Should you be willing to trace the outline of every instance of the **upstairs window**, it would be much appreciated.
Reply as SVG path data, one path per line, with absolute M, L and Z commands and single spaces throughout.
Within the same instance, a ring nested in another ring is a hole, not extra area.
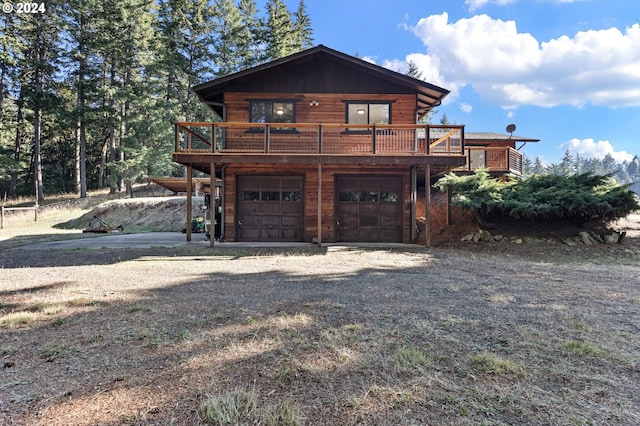
M 345 120 L 347 124 L 359 124 L 363 125 L 384 124 L 391 124 L 391 107 L 392 101 L 386 102 L 351 101 L 350 101 L 343 101 L 346 105 L 346 116 Z M 347 133 L 366 133 L 370 131 L 370 129 L 364 128 L 348 128 Z
M 255 123 L 295 123 L 295 102 L 288 100 L 250 100 L 250 122 Z M 272 130 L 281 131 L 294 131 L 293 127 L 284 127 L 280 128 L 272 128 Z M 262 127 L 257 128 L 252 128 L 251 131 L 263 131 Z
M 366 103 L 362 102 L 352 103 L 347 103 L 346 120 L 347 124 L 391 124 L 391 102 L 377 103 Z

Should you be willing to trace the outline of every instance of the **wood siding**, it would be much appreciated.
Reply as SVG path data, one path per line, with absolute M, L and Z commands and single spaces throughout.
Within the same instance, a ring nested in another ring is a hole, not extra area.
M 374 95 L 352 94 L 348 95 L 334 94 L 307 94 L 245 93 L 225 93 L 225 101 L 227 108 L 227 121 L 233 123 L 249 123 L 250 115 L 250 100 L 295 100 L 295 123 L 304 123 L 297 126 L 287 125 L 288 132 L 270 134 L 269 152 L 290 152 L 294 150 L 301 153 L 318 151 L 318 123 L 342 124 L 346 122 L 346 101 L 379 102 L 390 102 L 390 124 L 399 125 L 415 125 L 415 94 Z M 346 132 L 344 128 L 326 126 L 323 132 L 323 151 L 330 153 L 354 153 L 371 151 L 371 132 L 364 128 L 362 133 Z M 237 152 L 261 152 L 265 151 L 264 130 L 253 133 L 249 132 L 249 128 L 227 128 L 224 134 L 224 148 Z M 414 128 L 405 130 L 381 130 L 376 133 L 382 148 L 390 152 L 411 151 L 417 136 Z M 307 126 L 303 124 L 314 124 L 314 126 Z
M 393 94 L 381 95 L 359 94 L 330 94 L 308 93 L 225 93 L 225 102 L 227 109 L 227 122 L 249 122 L 249 101 L 258 99 L 271 100 L 285 99 L 289 100 L 296 99 L 295 121 L 299 123 L 345 123 L 346 105 L 343 101 L 386 101 L 393 102 L 391 108 L 391 124 L 416 124 L 416 113 L 415 109 L 416 99 L 415 94 Z M 310 106 L 312 100 L 319 102 L 317 106 Z

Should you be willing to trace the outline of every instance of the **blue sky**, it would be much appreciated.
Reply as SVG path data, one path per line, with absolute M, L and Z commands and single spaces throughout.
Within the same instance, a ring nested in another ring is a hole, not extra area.
M 411 61 L 417 64 L 425 80 L 452 91 L 434 118 L 437 123 L 445 112 L 450 122 L 466 125 L 466 132 L 488 131 L 505 133 L 505 128 L 510 122 L 517 125 L 516 135 L 541 139 L 539 143 L 526 145 L 521 151 L 533 160 L 538 156 L 548 163 L 559 162 L 566 150 L 585 157 L 602 157 L 608 153 L 619 161 L 628 160 L 640 152 L 640 0 L 305 0 L 314 33 L 314 42 L 401 72 L 406 72 L 406 62 Z M 299 0 L 285 0 L 290 10 L 297 10 Z

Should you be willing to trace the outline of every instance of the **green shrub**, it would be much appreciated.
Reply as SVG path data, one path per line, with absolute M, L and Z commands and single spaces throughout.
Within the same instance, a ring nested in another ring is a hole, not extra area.
M 562 176 L 553 174 L 539 175 L 503 183 L 490 176 L 486 170 L 480 169 L 474 175 L 458 176 L 451 173 L 440 179 L 435 185 L 441 190 L 449 190 L 455 197 L 453 204 L 475 213 L 481 218 L 500 216 L 521 220 L 542 221 L 566 221 L 578 223 L 595 222 L 606 222 L 623 217 L 640 208 L 637 197 L 628 185 L 617 184 L 609 175 L 596 175 L 591 172 L 569 176 Z

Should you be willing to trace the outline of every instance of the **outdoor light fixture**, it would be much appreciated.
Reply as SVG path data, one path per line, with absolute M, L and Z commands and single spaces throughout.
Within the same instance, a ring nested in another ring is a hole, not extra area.
M 364 113 L 366 112 L 365 109 L 359 108 L 361 109 L 357 109 L 357 113 L 360 115 L 366 114 Z
M 283 108 L 279 108 L 275 110 L 276 114 L 278 115 L 282 115 L 284 114 L 284 110 Z
M 318 104 L 320 103 L 316 100 L 313 100 L 308 104 L 312 107 L 320 105 Z

